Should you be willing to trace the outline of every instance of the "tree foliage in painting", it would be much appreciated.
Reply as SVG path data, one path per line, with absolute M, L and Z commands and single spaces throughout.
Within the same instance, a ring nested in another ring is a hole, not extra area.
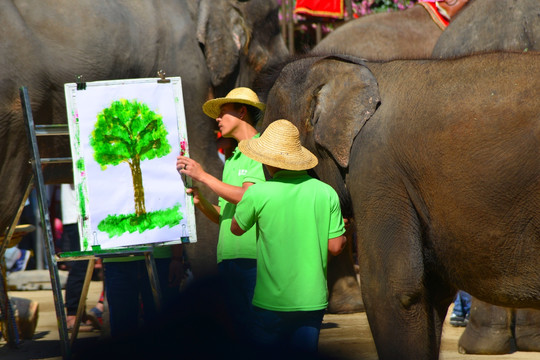
M 167 155 L 172 149 L 166 137 L 168 133 L 160 115 L 149 109 L 147 105 L 135 100 L 131 101 L 123 99 L 112 102 L 110 107 L 106 108 L 98 114 L 96 123 L 90 138 L 90 144 L 94 150 L 94 158 L 104 171 L 109 165 L 116 166 L 122 163 L 127 163 L 131 170 L 134 192 L 135 211 L 137 216 L 146 214 L 143 182 L 141 168 L 141 161 L 154 159 Z

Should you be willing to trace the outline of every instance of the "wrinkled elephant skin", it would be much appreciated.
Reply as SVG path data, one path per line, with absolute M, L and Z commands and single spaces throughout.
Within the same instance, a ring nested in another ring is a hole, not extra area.
M 427 10 L 422 5 L 418 4 L 411 8 L 401 11 L 372 14 L 348 22 L 329 34 L 313 49 L 312 53 L 334 53 L 351 55 L 369 60 L 414 59 L 429 58 L 436 43 L 443 31 L 442 25 L 436 24 Z M 360 311 L 364 310 L 359 284 L 355 282 L 356 276 L 352 262 L 344 263 L 335 261 L 328 264 L 330 298 L 329 303 L 329 313 L 343 313 Z M 345 261 L 351 257 L 351 253 L 340 255 L 340 260 Z
M 436 58 L 447 58 L 491 51 L 540 51 L 540 9 L 538 0 L 501 0 L 497 1 L 471 0 L 468 5 L 466 10 L 455 17 L 436 43 L 432 56 Z M 460 350 L 468 353 L 495 354 L 503 354 L 513 350 L 503 341 L 497 341 L 501 337 L 499 320 L 496 314 L 516 314 L 516 309 L 502 309 L 495 311 L 496 306 L 481 303 L 480 307 L 491 307 L 491 311 L 479 311 L 471 312 L 471 324 L 462 335 L 459 340 Z M 540 321 L 536 322 L 529 322 L 527 326 L 516 326 L 516 341 L 523 345 L 518 350 L 529 351 L 539 351 L 540 345 Z M 525 313 L 525 318 L 534 317 L 538 310 L 517 310 L 520 313 Z M 490 329 L 490 321 L 488 315 L 492 316 L 493 329 Z M 529 335 L 524 335 L 520 328 L 524 330 Z M 475 320 L 478 315 L 482 319 Z M 522 318 L 516 315 L 516 319 Z
M 313 49 L 312 53 L 335 53 L 352 55 L 369 60 L 414 59 L 426 58 L 430 57 L 433 48 L 442 32 L 441 28 L 433 21 L 424 7 L 420 5 L 416 5 L 411 8 L 401 11 L 372 14 L 348 22 L 329 34 Z
M 24 0 L 7 0 L 0 5 L 0 31 L 2 42 L 0 49 L 0 190 L 0 229 L 5 229 L 13 220 L 30 176 L 29 155 L 18 88 L 22 86 L 28 87 L 34 119 L 37 124 L 66 123 L 66 114 L 63 85 L 76 81 L 76 75 L 82 75 L 85 82 L 114 79 L 157 77 L 157 71 L 163 69 L 167 76 L 180 76 L 182 80 L 190 152 L 208 171 L 217 176 L 221 173 L 222 164 L 217 155 L 215 140 L 216 123 L 202 113 L 201 106 L 210 97 L 223 94 L 235 86 L 250 86 L 255 74 L 274 60 L 281 61 L 287 54 L 279 29 L 277 2 L 265 0 L 236 1 L 232 0 L 157 0 L 139 1 L 121 0 L 110 2 L 92 1 L 45 0 L 37 2 Z M 196 276 L 214 272 L 216 259 L 217 226 L 210 224 L 202 214 L 197 212 L 198 244 L 189 245 L 188 251 Z M 40 141 L 40 157 L 70 156 L 69 138 Z M 71 165 L 45 169 L 45 178 L 48 183 L 72 182 Z M 215 200 L 215 196 L 203 188 L 209 199 Z M 170 191 L 185 191 L 180 187 Z
M 481 301 L 473 297 L 471 307 L 470 320 L 458 342 L 459 353 L 473 354 L 496 355 L 512 353 L 516 351 L 540 351 L 540 310 L 534 309 L 521 309 L 507 308 L 494 305 Z
M 512 313 L 511 309 L 497 306 L 481 301 L 473 297 L 471 305 L 470 319 L 463 334 L 468 334 L 465 336 L 461 336 L 458 343 L 459 352 L 463 354 L 481 354 L 488 355 L 507 354 L 516 350 L 512 348 L 513 344 L 512 327 Z
M 477 53 L 503 50 L 508 51 L 540 51 L 540 9 L 538 0 L 499 0 L 495 1 L 483 0 L 471 0 L 464 11 L 460 12 L 452 21 L 439 38 L 433 49 L 432 58 L 450 58 Z
M 438 357 L 443 322 L 457 289 L 463 289 L 479 299 L 502 306 L 540 308 L 540 271 L 537 255 L 540 251 L 540 116 L 540 54 L 493 53 L 450 60 L 400 60 L 377 63 L 341 56 L 305 58 L 289 63 L 270 82 L 263 128 L 276 119 L 289 119 L 299 128 L 303 144 L 317 155 L 320 164 L 313 170 L 319 178 L 333 186 L 339 194 L 344 214 L 355 216 L 362 292 L 367 315 L 380 359 L 433 359 Z

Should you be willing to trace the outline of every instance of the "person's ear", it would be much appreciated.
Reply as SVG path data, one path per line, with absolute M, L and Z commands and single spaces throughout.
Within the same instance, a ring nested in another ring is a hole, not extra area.
M 243 105 L 240 109 L 240 119 L 244 120 L 244 118 L 248 112 L 247 107 L 248 106 Z

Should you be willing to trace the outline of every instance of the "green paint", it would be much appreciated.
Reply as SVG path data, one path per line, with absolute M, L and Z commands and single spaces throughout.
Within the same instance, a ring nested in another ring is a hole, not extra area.
M 86 219 L 87 216 L 86 211 L 86 206 L 83 188 L 83 184 L 81 183 L 82 184 L 78 184 L 77 189 L 79 201 L 79 210 L 81 218 L 82 219 Z M 89 245 L 88 240 L 86 236 L 84 236 L 83 239 L 83 249 L 87 249 Z
M 162 228 L 166 226 L 170 228 L 177 225 L 183 219 L 183 215 L 180 209 L 180 203 L 171 208 L 147 213 L 140 215 L 135 214 L 123 215 L 110 215 L 99 223 L 98 228 L 101 232 L 106 232 L 110 237 L 119 236 L 127 232 L 132 233 L 136 231 L 140 233 L 157 227 Z
M 86 251 L 78 251 L 58 253 L 58 256 L 61 258 L 80 257 L 85 256 L 91 256 L 96 255 L 102 257 L 108 257 L 106 256 L 112 257 L 120 255 L 132 254 L 136 254 L 141 255 L 145 252 L 149 252 L 153 251 L 153 247 L 144 246 L 140 247 L 136 247 L 116 248 L 105 249 L 97 248 L 92 247 L 92 250 Z
M 90 144 L 94 150 L 94 158 L 104 171 L 108 165 L 115 166 L 125 162 L 129 165 L 132 175 L 134 194 L 135 212 L 138 217 L 146 214 L 145 205 L 143 181 L 140 165 L 141 161 L 162 157 L 171 152 L 172 148 L 167 139 L 168 132 L 162 120 L 162 116 L 150 110 L 148 106 L 135 100 L 131 101 L 122 99 L 111 103 L 110 107 L 103 109 L 97 116 L 97 120 L 93 131 L 90 137 Z
M 83 158 L 79 158 L 76 163 L 76 167 L 80 174 L 81 173 L 85 171 L 85 165 L 84 160 Z

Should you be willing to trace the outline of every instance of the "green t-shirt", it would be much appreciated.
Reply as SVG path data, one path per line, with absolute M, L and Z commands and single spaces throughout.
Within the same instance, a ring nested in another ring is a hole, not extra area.
M 236 210 L 235 217 L 242 230 L 257 228 L 257 276 L 253 304 L 261 308 L 276 311 L 312 311 L 326 308 L 328 303 L 327 274 L 328 240 L 344 233 L 344 225 L 337 193 L 328 185 L 309 176 L 306 171 L 291 171 L 283 170 L 275 174 L 272 180 L 251 186 L 245 193 Z
M 220 197 L 218 205 L 220 206 L 220 224 L 219 239 L 217 249 L 217 262 L 227 259 L 247 258 L 252 259 L 256 259 L 256 234 L 255 229 L 248 231 L 240 237 L 234 235 L 230 230 L 232 219 L 237 205 L 231 203 Z M 222 181 L 228 184 L 241 187 L 245 181 L 255 183 L 265 181 L 265 177 L 262 164 L 251 159 L 242 154 L 237 147 L 230 158 L 226 160 L 223 172 Z M 254 138 L 259 137 L 258 133 Z

